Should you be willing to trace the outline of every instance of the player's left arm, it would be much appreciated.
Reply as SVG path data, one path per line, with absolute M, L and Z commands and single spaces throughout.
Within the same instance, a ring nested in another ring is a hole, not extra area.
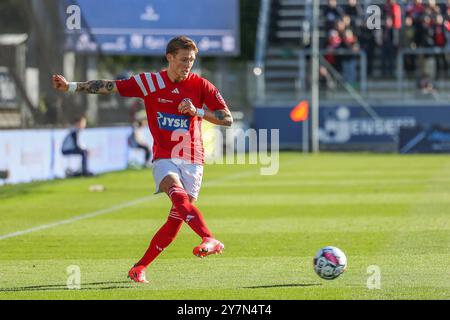
M 231 113 L 228 108 L 219 109 L 212 111 L 204 107 L 201 109 L 196 108 L 189 99 L 181 101 L 178 107 L 179 112 L 184 114 L 188 114 L 191 116 L 200 116 L 200 113 L 205 112 L 202 116 L 205 120 L 217 125 L 228 126 L 232 126 L 233 120 Z
M 233 122 L 233 120 L 231 112 L 227 109 L 221 109 L 212 111 L 206 108 L 203 108 L 204 112 L 205 112 L 203 118 L 208 121 L 214 124 L 218 125 L 227 126 L 231 126 Z
M 200 96 L 200 102 L 203 106 L 203 108 L 199 109 L 192 105 L 192 102 L 188 99 L 184 99 L 179 106 L 179 111 L 183 113 L 187 113 L 193 116 L 199 116 L 204 118 L 205 120 L 217 125 L 227 126 L 231 126 L 233 122 L 233 118 L 225 101 L 216 87 L 206 79 L 201 79 L 201 83 L 200 87 L 201 91 Z

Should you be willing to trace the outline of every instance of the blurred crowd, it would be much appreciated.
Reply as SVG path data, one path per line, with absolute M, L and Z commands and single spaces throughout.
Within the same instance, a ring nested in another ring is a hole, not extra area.
M 381 28 L 373 28 L 374 21 L 371 14 L 367 14 L 360 3 L 356 0 L 348 0 L 345 5 L 338 5 L 336 0 L 329 0 L 323 11 L 325 22 L 326 38 L 322 47 L 327 49 L 326 60 L 343 74 L 344 79 L 351 83 L 355 83 L 357 78 L 357 62 L 360 57 L 355 54 L 362 50 L 366 51 L 367 58 L 367 72 L 369 77 L 374 74 L 374 59 L 378 55 L 381 65 L 380 76 L 384 78 L 391 78 L 395 76 L 397 54 L 400 48 L 415 50 L 419 48 L 450 48 L 450 0 L 442 1 L 438 3 L 434 0 L 387 0 L 381 8 L 380 16 Z M 416 55 L 412 54 L 404 56 L 404 69 L 407 74 L 419 75 L 419 83 L 425 78 L 434 79 L 438 76 L 446 76 L 449 66 L 449 56 L 445 54 L 431 54 L 425 53 Z M 355 55 L 347 54 L 354 51 Z

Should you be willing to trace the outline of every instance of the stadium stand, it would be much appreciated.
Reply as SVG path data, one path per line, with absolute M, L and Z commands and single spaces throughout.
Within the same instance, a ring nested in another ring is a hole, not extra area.
M 321 84 L 329 99 L 349 98 L 338 78 L 334 77 L 330 69 L 332 65 L 365 99 L 382 100 L 388 98 L 392 100 L 444 100 L 449 97 L 444 93 L 450 86 L 448 71 L 450 52 L 450 42 L 449 1 L 393 0 L 354 1 L 350 0 L 320 0 L 320 46 L 325 60 L 321 65 Z M 291 100 L 300 93 L 309 89 L 309 65 L 308 60 L 312 19 L 312 0 L 271 0 L 268 14 L 267 37 L 264 62 L 265 96 L 275 100 Z M 379 7 L 381 24 L 379 29 L 369 29 L 366 22 L 372 13 L 370 5 Z M 355 53 L 351 56 L 346 55 L 350 49 Z M 305 53 L 305 60 L 300 59 Z
M 321 101 L 344 102 L 355 101 L 354 93 L 372 104 L 382 104 L 387 101 L 402 104 L 422 101 L 444 103 L 450 99 L 450 80 L 449 73 L 450 55 L 449 0 L 397 0 L 396 4 L 389 0 L 356 0 L 356 6 L 348 5 L 352 0 L 336 0 L 336 9 L 329 8 L 329 0 L 320 0 L 320 42 L 323 56 L 320 69 Z M 26 0 L 8 0 L 1 4 L 10 10 L 0 13 L 2 32 L 27 35 L 27 41 L 18 39 L 14 47 L 0 43 L 0 54 L 2 58 L 0 73 L 0 128 L 66 126 L 75 113 L 89 110 L 90 119 L 95 125 L 128 124 L 133 101 L 114 96 L 99 97 L 71 96 L 57 97 L 46 80 L 48 75 L 60 70 L 73 69 L 70 77 L 83 79 L 91 77 L 115 78 L 122 74 L 158 70 L 166 64 L 163 58 L 135 57 L 114 58 L 101 52 L 91 55 L 71 53 L 61 55 L 64 36 L 57 2 L 36 0 L 31 7 Z M 291 102 L 309 98 L 311 81 L 310 56 L 312 0 L 260 0 L 259 21 L 255 62 L 251 58 L 199 57 L 194 70 L 215 82 L 235 112 L 243 113 L 245 119 L 252 119 L 254 102 Z M 381 29 L 367 30 L 366 21 L 373 13 L 369 6 L 380 8 Z M 16 84 L 14 102 L 10 102 L 3 93 L 13 80 Z M 241 42 L 252 42 L 248 28 L 241 30 Z M 241 16 L 249 15 L 246 10 L 241 9 Z M 11 13 L 23 11 L 22 17 Z M 47 47 L 58 48 L 49 53 Z M 353 96 L 348 89 L 348 84 L 354 91 Z M 342 40 L 347 32 L 347 41 Z

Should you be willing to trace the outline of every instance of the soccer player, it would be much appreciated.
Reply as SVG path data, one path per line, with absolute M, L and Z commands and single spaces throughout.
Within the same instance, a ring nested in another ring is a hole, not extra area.
M 68 82 L 62 75 L 53 75 L 53 87 L 61 91 L 107 94 L 117 92 L 124 97 L 138 97 L 144 99 L 149 127 L 154 140 L 153 153 L 153 174 L 157 191 L 166 193 L 172 203 L 168 219 L 153 237 L 145 254 L 128 272 L 128 276 L 136 282 L 146 283 L 145 270 L 164 249 L 174 240 L 184 220 L 203 241 L 193 249 L 193 254 L 201 258 L 209 255 L 222 253 L 225 245 L 216 239 L 208 228 L 199 209 L 194 205 L 200 190 L 203 172 L 203 146 L 200 130 L 202 118 L 216 125 L 231 126 L 233 119 L 226 103 L 215 86 L 205 79 L 191 72 L 198 50 L 194 41 L 183 35 L 170 40 L 166 48 L 167 69 L 156 73 L 147 72 L 135 75 L 126 80 L 98 80 L 83 82 Z

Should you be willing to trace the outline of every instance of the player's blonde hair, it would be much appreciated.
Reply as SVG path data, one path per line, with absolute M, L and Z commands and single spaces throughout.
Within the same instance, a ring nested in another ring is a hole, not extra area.
M 185 36 L 179 36 L 170 40 L 166 48 L 166 54 L 171 54 L 176 55 L 178 51 L 178 50 L 182 49 L 193 50 L 196 54 L 198 53 L 198 49 L 194 41 L 191 39 Z

